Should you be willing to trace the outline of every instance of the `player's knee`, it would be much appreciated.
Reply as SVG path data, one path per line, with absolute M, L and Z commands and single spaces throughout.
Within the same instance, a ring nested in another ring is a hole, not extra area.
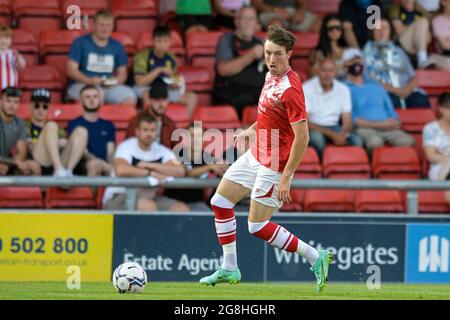
M 248 229 L 249 233 L 254 235 L 255 234 L 265 227 L 269 222 L 270 221 L 258 222 L 254 222 L 248 221 Z
M 214 206 L 222 208 L 227 208 L 232 209 L 235 205 L 229 200 L 218 193 L 216 192 L 212 198 L 211 199 L 210 203 L 213 207 Z

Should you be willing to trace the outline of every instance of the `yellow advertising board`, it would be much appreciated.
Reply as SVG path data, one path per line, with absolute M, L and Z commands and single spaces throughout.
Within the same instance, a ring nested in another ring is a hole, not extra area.
M 109 281 L 111 276 L 112 260 L 113 226 L 113 215 L 95 214 L 58 214 L 54 213 L 40 214 L 27 214 L 1 213 L 0 218 L 0 281 L 65 281 L 74 270 L 79 270 L 80 281 Z

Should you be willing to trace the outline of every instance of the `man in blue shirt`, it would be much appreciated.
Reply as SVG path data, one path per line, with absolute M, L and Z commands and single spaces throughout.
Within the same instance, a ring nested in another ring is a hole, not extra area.
M 99 118 L 98 112 L 101 105 L 100 101 L 101 94 L 97 87 L 92 85 L 87 85 L 80 91 L 81 101 L 84 111 L 83 115 L 69 122 L 68 127 L 68 132 L 69 136 L 74 132 L 77 127 L 84 127 L 88 132 L 88 142 L 86 151 L 84 152 L 85 168 L 81 168 L 81 170 L 85 169 L 88 176 L 100 176 L 104 175 L 109 176 L 112 168 L 111 165 L 113 158 L 115 147 L 115 128 L 113 123 Z
M 101 10 L 94 16 L 94 28 L 93 32 L 80 37 L 73 42 L 68 56 L 67 73 L 70 80 L 71 80 L 68 92 L 69 98 L 76 101 L 80 100 L 80 90 L 86 85 L 95 85 L 101 87 L 102 98 L 106 104 L 127 104 L 136 105 L 137 99 L 133 89 L 123 84 L 127 81 L 127 66 L 128 58 L 122 44 L 111 38 L 114 27 L 114 17 L 109 11 Z
M 414 138 L 400 129 L 401 125 L 398 115 L 395 111 L 391 100 L 385 89 L 381 85 L 374 81 L 364 79 L 363 74 L 364 69 L 363 60 L 363 54 L 359 49 L 351 48 L 343 52 L 343 61 L 346 72 L 346 80 L 344 81 L 348 86 L 351 92 L 352 102 L 352 116 L 354 124 L 356 128 L 356 132 L 363 140 L 370 155 L 376 147 L 382 147 L 386 141 L 391 146 L 413 146 L 415 142 Z

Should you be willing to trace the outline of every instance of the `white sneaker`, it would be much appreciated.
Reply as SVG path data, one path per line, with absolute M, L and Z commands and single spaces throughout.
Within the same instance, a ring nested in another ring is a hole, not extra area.
M 59 168 L 61 169 L 56 170 L 53 175 L 53 176 L 62 178 L 67 177 L 68 177 L 67 172 L 64 168 Z
M 73 176 L 74 178 L 74 175 L 72 171 L 70 170 L 66 170 L 66 177 L 72 178 Z

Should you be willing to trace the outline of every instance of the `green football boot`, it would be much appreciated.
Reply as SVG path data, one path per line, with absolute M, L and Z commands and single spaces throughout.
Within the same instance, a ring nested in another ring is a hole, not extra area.
M 329 265 L 334 259 L 334 258 L 330 251 L 326 250 L 319 250 L 319 258 L 316 262 L 309 270 L 313 271 L 316 277 L 317 281 L 317 291 L 320 292 L 326 287 L 326 284 L 328 280 L 328 273 Z
M 239 269 L 237 269 L 233 271 L 228 271 L 220 267 L 218 270 L 211 275 L 200 279 L 199 283 L 206 285 L 210 285 L 214 286 L 218 283 L 225 283 L 236 284 L 240 282 L 241 278 L 241 274 Z

